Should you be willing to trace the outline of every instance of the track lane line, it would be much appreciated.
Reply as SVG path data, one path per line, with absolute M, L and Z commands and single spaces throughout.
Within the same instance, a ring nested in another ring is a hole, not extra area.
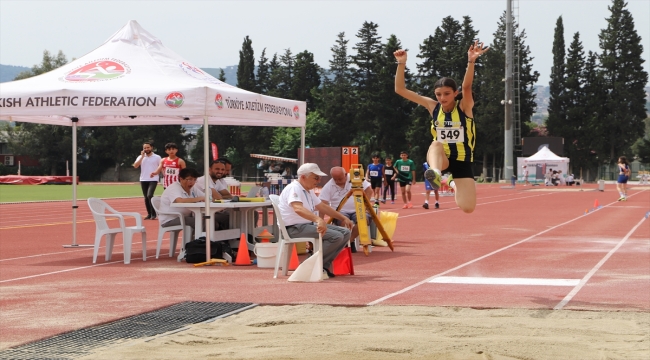
M 563 300 L 554 307 L 553 310 L 561 310 L 584 286 L 590 279 L 601 267 L 629 238 L 646 219 L 644 216 L 625 236 L 622 240 L 601 259 L 580 281 Z
M 455 267 L 434 275 L 398 291 L 392 293 L 368 303 L 367 306 L 371 306 L 376 305 L 384 301 L 407 292 L 421 285 L 428 283 L 432 280 L 450 273 L 489 257 L 496 254 L 513 247 L 528 241 L 536 237 L 546 233 L 595 213 L 618 202 L 619 201 L 615 201 L 587 214 L 584 214 L 563 223 L 554 226 L 530 236 L 522 240 L 516 242 L 469 261 Z M 414 216 L 419 214 L 414 214 Z

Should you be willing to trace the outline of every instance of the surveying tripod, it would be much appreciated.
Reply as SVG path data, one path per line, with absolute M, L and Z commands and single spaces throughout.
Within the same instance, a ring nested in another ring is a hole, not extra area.
M 369 248 L 371 241 L 368 229 L 368 222 L 365 208 L 372 209 L 372 204 L 363 190 L 363 185 L 364 173 L 363 166 L 359 164 L 352 164 L 349 173 L 352 186 L 350 191 L 344 197 L 341 201 L 336 210 L 339 211 L 348 199 L 352 196 L 354 202 L 357 219 L 357 226 L 359 230 L 359 234 L 360 244 L 363 248 L 364 253 L 367 257 L 369 253 Z M 375 211 L 371 210 L 369 212 L 383 238 L 388 244 L 389 248 L 394 251 L 393 245 L 392 241 L 385 231 Z M 328 223 L 331 223 L 333 219 L 330 219 Z

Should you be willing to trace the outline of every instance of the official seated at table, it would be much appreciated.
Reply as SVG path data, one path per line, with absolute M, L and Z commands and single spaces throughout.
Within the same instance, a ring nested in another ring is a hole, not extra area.
M 320 192 L 319 199 L 332 207 L 332 208 L 337 209 L 342 200 L 348 193 L 351 189 L 352 185 L 349 179 L 349 175 L 343 167 L 333 167 L 330 171 L 331 178 L 323 187 Z M 351 239 L 355 239 L 359 233 L 355 206 L 352 198 L 350 197 L 339 211 L 354 223 L 351 233 Z M 371 184 L 367 181 L 363 179 L 363 189 L 369 199 L 373 197 L 372 193 Z M 334 225 L 340 225 L 339 220 L 334 220 Z M 323 213 L 319 215 L 323 218 Z M 368 221 L 372 218 L 367 217 Z
M 208 183 L 212 196 L 212 200 L 231 199 L 233 197 L 229 191 L 228 186 L 224 179 L 227 175 L 226 161 L 222 159 L 212 160 L 210 164 L 209 171 Z M 229 220 L 230 214 L 226 211 L 222 211 L 215 214 L 215 230 L 220 230 L 229 229 Z M 198 178 L 194 187 L 200 191 L 205 193 L 205 175 Z
M 343 248 L 347 245 L 350 239 L 350 229 L 353 225 L 347 217 L 320 200 L 315 194 L 314 189 L 319 183 L 321 176 L 327 176 L 319 168 L 317 164 L 311 163 L 305 163 L 297 171 L 298 179 L 285 187 L 280 196 L 278 207 L 290 237 L 310 237 L 317 238 L 321 233 L 323 242 L 322 247 L 323 255 L 324 279 L 334 277 L 331 268 L 332 262 Z M 339 220 L 344 227 L 333 225 L 327 225 L 323 219 L 319 216 L 319 212 Z
M 205 199 L 204 193 L 194 186 L 199 175 L 195 169 L 191 168 L 180 169 L 179 176 L 179 180 L 173 183 L 164 190 L 161 196 L 160 209 L 163 212 L 179 212 L 183 214 L 185 219 L 185 225 L 190 226 L 194 233 L 195 223 L 191 210 L 182 208 L 172 208 L 171 203 L 190 203 L 203 202 Z M 160 214 L 159 219 L 163 227 L 167 227 L 171 226 L 180 225 L 180 218 L 169 215 Z

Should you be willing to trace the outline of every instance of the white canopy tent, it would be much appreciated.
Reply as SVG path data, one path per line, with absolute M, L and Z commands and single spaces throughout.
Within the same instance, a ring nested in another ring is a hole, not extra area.
M 70 63 L 47 73 L 27 79 L 0 84 L 0 118 L 5 120 L 46 124 L 73 126 L 73 147 L 72 151 L 73 179 L 77 177 L 77 141 L 76 126 L 176 125 L 181 124 L 203 124 L 205 129 L 204 144 L 205 159 L 209 159 L 209 148 L 208 125 L 267 126 L 301 127 L 301 146 L 303 150 L 306 119 L 306 103 L 260 95 L 226 84 L 206 73 L 163 45 L 160 40 L 145 30 L 136 21 L 131 20 L 97 49 Z M 76 181 L 73 181 L 73 246 L 76 246 Z M 208 173 L 209 162 L 205 161 L 204 173 Z M 210 203 L 206 201 L 206 214 L 209 214 Z
M 558 170 L 562 170 L 563 174 L 567 174 L 570 159 L 566 157 L 561 157 L 552 152 L 548 147 L 544 146 L 536 153 L 529 157 L 525 158 L 522 157 L 518 158 L 518 168 L 522 168 L 523 166 L 532 167 L 537 167 L 542 168 L 541 179 L 548 168 L 552 168 Z M 537 179 L 536 172 L 529 170 L 529 176 L 533 181 Z M 523 180 L 523 176 L 522 178 L 519 180 Z

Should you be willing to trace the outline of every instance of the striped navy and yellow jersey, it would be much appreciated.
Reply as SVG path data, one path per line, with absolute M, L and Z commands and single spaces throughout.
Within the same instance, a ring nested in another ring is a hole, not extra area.
M 457 100 L 453 110 L 448 113 L 443 111 L 440 103 L 437 104 L 432 113 L 432 121 L 431 132 L 433 136 L 433 140 L 437 141 L 437 128 L 447 128 L 451 129 L 458 128 L 462 128 L 464 135 L 464 141 L 456 143 L 449 143 L 442 141 L 445 153 L 450 160 L 454 160 L 468 162 L 473 162 L 473 152 L 475 145 L 476 130 L 474 122 L 472 118 L 466 116 L 459 107 L 459 101 Z

